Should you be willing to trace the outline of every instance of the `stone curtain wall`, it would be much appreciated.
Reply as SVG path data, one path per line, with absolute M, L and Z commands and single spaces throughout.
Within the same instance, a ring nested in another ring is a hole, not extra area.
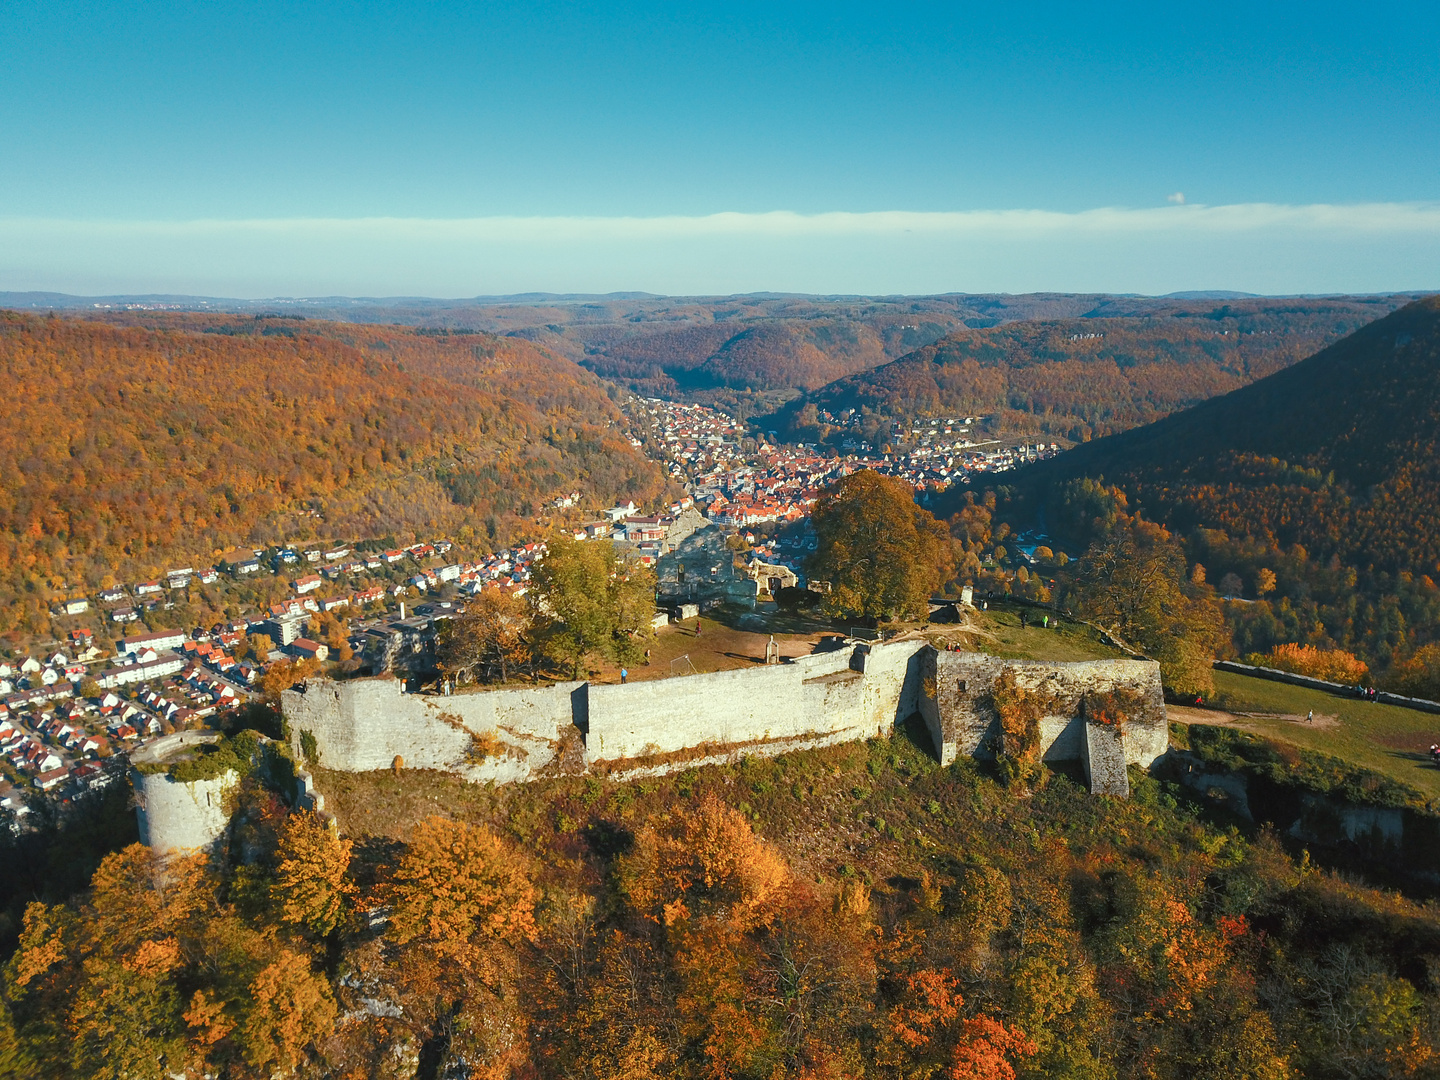
M 1001 659 L 981 654 L 931 651 L 922 657 L 921 681 L 924 689 L 918 704 L 942 763 L 949 764 L 959 756 L 990 757 L 999 722 L 992 695 L 1003 673 L 1013 673 L 1019 686 L 1054 699 L 1052 712 L 1039 721 L 1042 761 L 1081 760 L 1091 771 L 1097 754 L 1107 761 L 1114 755 L 1107 746 L 1089 736 L 1082 712 L 1081 699 L 1087 693 L 1127 688 L 1141 694 L 1142 704 L 1137 715 L 1126 718 L 1119 741 L 1124 763 L 1147 767 L 1168 749 L 1168 731 L 1158 663 L 1138 660 L 1107 660 L 1066 663 Z M 1104 786 L 1115 787 L 1119 781 L 1107 781 Z M 1103 771 L 1114 772 L 1108 763 Z
M 784 743 L 780 749 L 862 739 L 886 733 L 915 708 L 906 695 L 905 672 L 926 643 L 917 641 L 849 649 L 798 658 L 785 664 L 629 684 L 590 686 L 586 744 L 588 761 L 613 766 L 623 761 L 679 754 L 703 747 L 743 748 Z
M 1095 789 L 1121 793 L 1126 763 L 1147 766 L 1169 746 L 1158 665 L 1148 661 L 1114 660 L 1064 664 L 1007 660 L 977 654 L 937 652 L 923 641 L 861 644 L 776 665 L 620 685 L 561 684 L 537 689 L 487 691 L 443 696 L 404 694 L 394 679 L 366 679 L 340 682 L 318 679 L 281 697 L 296 754 L 306 733 L 315 738 L 321 767 L 347 771 L 386 770 L 400 756 L 407 768 L 441 769 L 474 781 L 515 782 L 563 771 L 653 775 L 746 754 L 769 754 L 886 734 L 918 710 L 927 723 L 941 762 L 988 754 L 996 720 L 990 695 L 1003 671 L 1014 671 L 1021 685 L 1047 693 L 1057 704 L 1040 725 L 1043 758 L 1084 762 Z M 1088 736 L 1080 705 L 1083 694 L 1124 686 L 1141 694 L 1142 706 L 1109 741 Z
M 471 781 L 503 783 L 533 778 L 555 762 L 573 722 L 583 720 L 585 683 L 568 682 L 540 688 L 439 696 L 406 694 L 398 680 L 383 678 L 336 682 L 312 678 L 303 690 L 284 691 L 281 702 L 295 754 L 302 755 L 302 734 L 315 737 L 321 767 L 347 771 L 369 771 L 390 768 L 399 756 L 407 768 L 436 769 L 460 773 Z

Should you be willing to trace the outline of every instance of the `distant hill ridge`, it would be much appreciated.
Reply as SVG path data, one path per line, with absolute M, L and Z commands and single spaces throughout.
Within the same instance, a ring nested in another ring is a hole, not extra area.
M 1312 557 L 1337 556 L 1348 564 L 1436 575 L 1440 570 L 1440 295 L 1416 301 L 1280 372 L 1151 424 L 1084 445 L 1016 474 L 1016 487 L 1043 501 L 1052 498 L 1065 481 L 1081 476 L 1100 477 L 1123 488 L 1150 517 L 1183 529 L 1201 525 L 1307 547 Z
M 686 395 L 736 408 L 770 410 L 797 390 L 814 391 L 836 380 L 863 373 L 953 335 L 1034 320 L 1157 319 L 1202 318 L 1227 305 L 1241 317 L 1264 316 L 1269 332 L 1297 333 L 1305 339 L 1286 361 L 1299 358 L 1412 297 L 1339 297 L 1299 300 L 1276 298 L 1235 299 L 1228 293 L 1204 293 L 1175 297 L 1050 293 L 864 297 L 758 293 L 728 296 L 670 297 L 631 292 L 598 295 L 537 293 L 455 299 L 416 297 L 279 297 L 257 300 L 171 295 L 84 297 L 38 293 L 0 293 L 0 308 L 76 311 L 166 309 L 403 325 L 521 337 L 644 395 Z M 1159 409 L 1122 410 L 1115 420 L 1069 422 L 1065 403 L 1043 429 L 1080 438 L 1130 426 L 1241 383 L 1200 376 L 1196 385 L 1178 396 L 1161 390 Z M 1324 309 L 1351 320 L 1318 336 L 1310 334 L 1312 317 Z M 1114 379 L 1092 387 L 1076 381 L 1072 389 L 1082 397 L 1115 397 Z M 1125 396 L 1153 397 L 1157 391 L 1148 385 Z
M 850 375 L 790 403 L 771 426 L 797 439 L 824 437 L 822 412 L 861 411 L 876 418 L 868 427 L 881 432 L 887 419 L 960 413 L 996 416 L 1000 428 L 1082 441 L 1143 424 L 1283 368 L 1400 306 L 1401 298 L 1298 300 L 1251 299 L 1224 302 L 1138 301 L 1110 298 L 1088 311 L 1059 318 L 962 327 L 876 370 Z

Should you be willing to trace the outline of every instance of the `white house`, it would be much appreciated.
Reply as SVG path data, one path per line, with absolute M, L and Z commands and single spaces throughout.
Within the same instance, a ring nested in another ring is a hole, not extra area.
M 179 648 L 187 640 L 184 630 L 162 630 L 125 638 L 119 645 L 120 652 L 139 652 L 147 648 L 164 651 Z

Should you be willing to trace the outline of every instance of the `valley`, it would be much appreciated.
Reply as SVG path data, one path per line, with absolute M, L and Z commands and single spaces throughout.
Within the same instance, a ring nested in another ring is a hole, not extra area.
M 1357 994 L 1406 995 L 1414 950 L 1433 938 L 1434 861 L 1422 852 L 1440 782 L 1423 753 L 1435 716 L 1208 669 L 1212 657 L 1303 644 L 1296 663 L 1353 647 L 1382 685 L 1426 686 L 1430 576 L 1356 565 L 1361 546 L 1298 548 L 1234 494 L 1191 497 L 1181 483 L 1230 453 L 1272 454 L 1266 482 L 1313 494 L 1344 484 L 1349 508 L 1424 477 L 1428 397 L 1390 391 L 1429 363 L 1433 301 L 1404 307 L 1294 367 L 1293 356 L 1367 309 L 1342 302 L 1231 348 L 1225 314 L 1205 336 L 1112 298 L 1103 319 L 950 329 L 916 351 L 839 375 L 797 345 L 794 331 L 696 339 L 694 367 L 638 368 L 648 353 L 621 335 L 578 361 L 541 334 L 137 309 L 81 320 L 11 316 L 0 339 L 18 379 L 67 388 L 16 407 L 6 538 L 11 591 L 2 799 L 11 821 L 0 928 L 31 975 L 0 1020 L 40 1054 L 61 1059 L 39 1024 L 56 995 L 93 995 L 104 964 L 130 971 L 128 938 L 65 939 L 76 916 L 103 927 L 151 888 L 162 853 L 137 844 L 123 779 L 138 760 L 149 791 L 238 777 L 193 880 L 207 907 L 141 922 L 140 946 L 222 955 L 230 975 L 186 974 L 248 1025 L 216 1036 L 208 1062 L 256 1059 L 260 988 L 284 971 L 312 1005 L 289 1019 L 292 1057 L 323 1075 L 436 1076 L 461 1062 L 546 1075 L 700 1076 L 720 1063 L 746 1077 L 781 1061 L 804 1076 L 896 1075 L 979 1054 L 1008 1076 L 1171 1074 L 1193 1044 L 1248 1076 L 1323 1075 L 1341 1040 L 1308 995 L 1317 976 Z M 1171 702 L 1168 750 L 1107 780 L 1056 740 L 1062 723 L 1137 740 L 1145 723 L 1133 691 L 1101 689 L 1062 707 L 1051 691 L 1000 680 L 959 711 L 993 726 L 951 764 L 919 712 L 858 735 L 844 724 L 894 653 L 964 668 L 1028 661 L 1043 680 L 1127 659 L 1127 647 L 1150 651 Z M 1277 461 L 1244 403 L 1341 392 L 1316 363 L 1359 368 L 1344 436 L 1311 430 L 1315 450 Z M 813 667 L 830 709 L 784 753 L 745 679 L 769 680 Z M 1009 397 L 893 393 L 898 371 L 953 364 L 1003 373 Z M 294 708 L 307 687 L 398 702 L 351 740 L 344 715 Z M 1429 997 L 1350 1056 L 1376 1069 L 1427 1037 Z M 568 728 L 542 747 L 524 722 L 464 720 L 562 691 Z M 1400 581 L 1401 637 L 1346 637 L 1330 613 L 1349 580 L 1357 629 Z M 492 931 L 445 904 L 453 879 L 486 893 L 524 932 Z M 685 714 L 613 761 L 600 751 L 670 694 Z M 941 985 L 958 1018 L 917 1045 L 903 1036 Z M 774 963 L 806 954 L 817 982 L 785 1005 Z M 1070 389 L 1044 400 L 1015 395 L 1028 370 L 1052 366 Z M 733 745 L 704 733 L 710 711 L 760 726 Z M 894 495 L 903 506 L 844 516 L 845 491 Z M 163 1030 L 192 1031 L 191 1013 L 131 1005 Z M 207 741 L 154 763 L 145 749 L 184 734 Z M 1161 603 L 1120 623 L 1134 580 Z M 1367 949 L 1359 975 L 1314 942 Z M 84 960 L 70 968 L 36 950 L 62 939 Z M 891 590 L 874 615 L 850 609 L 868 588 Z M 156 801 L 144 836 L 172 835 Z M 690 337 L 646 339 L 662 357 Z M 743 1039 L 708 1018 L 743 1017 Z M 1036 978 L 1070 1004 L 1044 1006 Z M 805 348 L 839 348 L 811 327 Z M 310 964 L 324 950 L 343 977 Z M 1194 420 L 1232 407 L 1243 420 Z

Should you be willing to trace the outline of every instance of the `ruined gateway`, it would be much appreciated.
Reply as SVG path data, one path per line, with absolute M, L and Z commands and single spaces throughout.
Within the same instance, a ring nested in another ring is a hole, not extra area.
M 388 770 L 400 759 L 405 767 L 449 771 L 474 782 L 509 783 L 556 775 L 585 773 L 623 777 L 651 776 L 749 755 L 768 755 L 888 734 L 915 713 L 925 720 L 937 759 L 948 765 L 958 756 L 990 757 L 999 743 L 998 686 L 1025 694 L 1038 715 L 1038 753 L 1045 762 L 1076 761 L 1082 765 L 1092 792 L 1128 796 L 1127 764 L 1147 767 L 1168 748 L 1168 732 L 1158 664 L 1140 660 L 1106 660 L 1068 663 L 1001 659 L 981 654 L 939 651 L 921 640 L 881 644 L 849 641 L 841 650 L 802 657 L 783 664 L 621 685 L 575 682 L 441 696 L 406 694 L 396 679 L 313 680 L 281 697 L 294 750 L 313 738 L 320 766 L 341 771 Z M 1126 703 L 1123 717 L 1086 715 L 1086 702 L 1107 694 Z

